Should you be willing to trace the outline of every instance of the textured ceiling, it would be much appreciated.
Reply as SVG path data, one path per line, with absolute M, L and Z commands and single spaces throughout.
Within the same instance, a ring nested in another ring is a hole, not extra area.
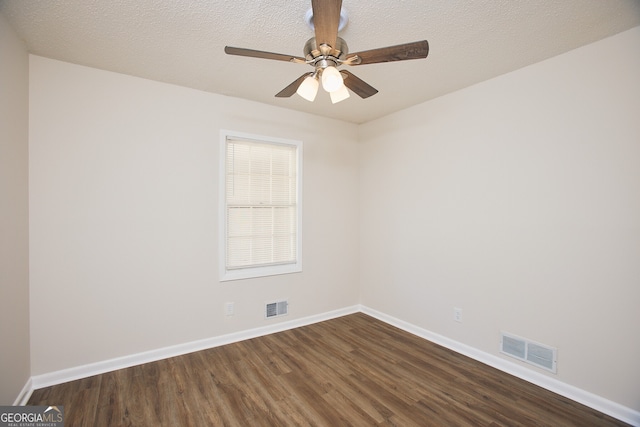
M 428 59 L 357 66 L 348 69 L 380 91 L 364 101 L 354 94 L 344 102 L 332 106 L 327 93 L 321 90 L 313 104 L 295 95 L 290 98 L 274 98 L 276 93 L 312 68 L 306 65 L 225 55 L 223 50 L 225 45 L 303 56 L 302 47 L 314 32 L 303 22 L 311 0 L 0 0 L 0 9 L 33 54 L 69 62 L 265 103 L 357 123 L 365 122 L 522 67 L 640 25 L 640 0 L 408 0 L 343 0 L 343 7 L 348 12 L 349 22 L 340 34 L 353 52 L 425 39 L 431 44 Z

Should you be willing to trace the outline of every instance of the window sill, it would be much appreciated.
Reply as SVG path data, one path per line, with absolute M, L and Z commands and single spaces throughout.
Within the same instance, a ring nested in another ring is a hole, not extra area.
M 302 272 L 301 262 L 296 264 L 292 264 L 272 266 L 258 267 L 239 269 L 224 271 L 220 279 L 221 282 L 245 279 L 264 277 Z

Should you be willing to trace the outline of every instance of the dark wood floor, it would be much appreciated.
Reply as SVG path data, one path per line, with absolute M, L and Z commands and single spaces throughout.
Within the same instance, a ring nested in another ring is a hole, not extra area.
M 65 426 L 377 426 L 621 426 L 625 424 L 605 415 L 400 330 L 363 314 L 354 314 L 324 322 L 237 343 L 91 377 L 34 391 L 29 401 L 29 405 L 64 405 Z

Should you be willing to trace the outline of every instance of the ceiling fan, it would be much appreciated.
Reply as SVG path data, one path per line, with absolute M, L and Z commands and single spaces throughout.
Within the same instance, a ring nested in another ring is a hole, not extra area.
M 378 93 L 376 89 L 346 70 L 337 70 L 342 64 L 350 66 L 415 59 L 426 58 L 429 50 L 429 43 L 425 40 L 349 54 L 346 42 L 337 36 L 341 17 L 342 0 L 312 0 L 313 25 L 316 36 L 307 41 L 304 47 L 304 58 L 295 56 L 227 46 L 225 48 L 226 54 L 292 62 L 311 65 L 315 71 L 304 74 L 274 96 L 279 97 L 289 97 L 296 93 L 310 101 L 314 100 L 318 90 L 320 79 L 324 89 L 329 92 L 333 103 L 339 102 L 349 97 L 348 88 L 364 99 Z

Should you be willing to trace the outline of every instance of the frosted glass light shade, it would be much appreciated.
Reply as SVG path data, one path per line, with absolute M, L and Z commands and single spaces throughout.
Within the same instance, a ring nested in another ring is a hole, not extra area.
M 342 76 L 335 66 L 327 66 L 322 72 L 322 83 L 324 90 L 331 93 L 339 89 L 344 86 L 343 80 Z
M 344 84 L 337 90 L 330 93 L 331 100 L 333 104 L 340 102 L 350 97 L 350 94 L 348 90 Z
M 314 76 L 310 76 L 305 78 L 298 88 L 296 93 L 308 101 L 313 102 L 317 94 L 319 85 L 318 81 Z

